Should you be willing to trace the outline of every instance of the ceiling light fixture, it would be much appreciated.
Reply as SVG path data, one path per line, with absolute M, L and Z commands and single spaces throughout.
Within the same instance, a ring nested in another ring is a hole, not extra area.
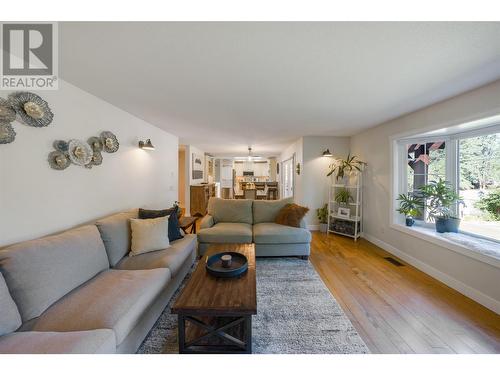
M 143 149 L 144 150 L 155 150 L 155 148 L 152 143 L 150 139 L 145 140 L 147 141 L 139 141 L 139 148 Z
M 252 149 L 249 145 L 248 150 L 248 155 L 247 159 L 248 161 L 252 161 L 252 156 L 251 154 L 252 150 Z

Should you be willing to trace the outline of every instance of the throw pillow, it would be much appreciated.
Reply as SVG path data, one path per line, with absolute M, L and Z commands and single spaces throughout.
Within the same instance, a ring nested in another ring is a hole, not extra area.
M 162 250 L 170 247 L 169 239 L 167 234 L 168 232 L 168 222 L 169 216 L 152 219 L 130 219 L 131 227 L 131 250 L 128 256 L 134 256 L 153 251 Z
M 157 210 L 139 209 L 139 219 L 150 219 L 162 217 L 169 216 L 168 231 L 169 242 L 184 238 L 180 230 L 179 219 L 180 210 L 178 206 L 176 206 L 171 208 L 162 210 Z
M 309 208 L 300 206 L 294 203 L 290 204 L 286 204 L 278 213 L 275 220 L 276 223 L 288 226 L 296 227 L 300 227 L 300 223 L 302 219 L 307 213 L 309 210 Z

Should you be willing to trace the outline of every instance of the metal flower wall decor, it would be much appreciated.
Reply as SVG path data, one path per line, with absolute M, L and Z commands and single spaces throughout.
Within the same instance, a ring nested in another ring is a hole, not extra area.
M 90 169 L 94 166 L 101 165 L 103 160 L 102 151 L 109 153 L 113 153 L 119 150 L 119 143 L 116 137 L 112 132 L 105 131 L 98 137 L 90 137 L 86 142 L 76 139 L 72 139 L 68 141 L 60 140 L 54 141 L 53 146 L 55 150 L 49 153 L 48 158 L 49 165 L 56 170 L 64 170 L 71 164 L 78 165 Z
M 15 121 L 18 115 L 22 122 L 29 126 L 36 127 L 47 127 L 52 121 L 54 116 L 47 102 L 37 95 L 29 92 L 16 92 L 8 96 L 8 99 L 0 98 L 0 144 L 5 144 L 12 143 L 15 139 L 16 133 L 13 128 L 11 123 Z
M 16 133 L 13 128 L 11 124 L 6 122 L 0 122 L 0 144 L 7 144 L 13 142 L 15 139 Z
M 28 92 L 17 92 L 9 95 L 9 99 L 16 112 L 21 118 L 26 125 L 37 127 L 47 127 L 52 121 L 54 116 L 46 101 L 36 94 Z

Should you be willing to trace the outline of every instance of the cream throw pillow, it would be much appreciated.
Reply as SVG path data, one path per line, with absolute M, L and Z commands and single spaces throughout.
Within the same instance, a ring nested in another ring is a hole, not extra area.
M 128 256 L 134 256 L 153 251 L 162 250 L 170 247 L 168 236 L 168 222 L 169 216 L 152 219 L 130 219 L 131 227 L 131 250 Z

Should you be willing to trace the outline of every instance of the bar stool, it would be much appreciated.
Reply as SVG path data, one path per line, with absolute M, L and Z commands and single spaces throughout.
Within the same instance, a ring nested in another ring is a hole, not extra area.
M 278 191 L 277 187 L 268 187 L 267 194 L 267 199 L 270 200 L 274 200 L 278 199 Z

